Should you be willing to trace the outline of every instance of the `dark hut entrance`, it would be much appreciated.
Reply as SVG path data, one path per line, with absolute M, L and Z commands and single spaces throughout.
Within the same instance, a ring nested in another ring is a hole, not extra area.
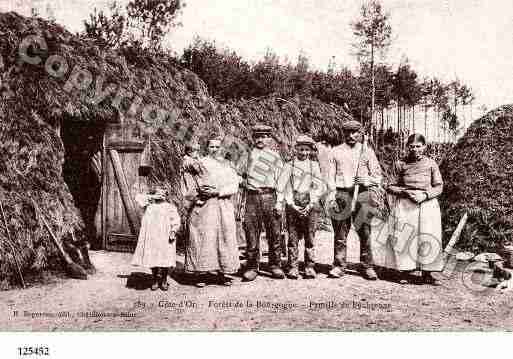
M 93 249 L 104 249 L 116 251 L 131 251 L 135 249 L 142 214 L 134 200 L 136 194 L 147 191 L 147 178 L 142 170 L 143 155 L 145 147 L 145 142 L 136 126 L 127 124 L 102 124 L 79 121 L 67 121 L 60 131 L 66 152 L 63 170 L 64 178 L 74 198 L 75 204 L 81 212 L 86 228 L 86 232 Z
M 73 197 L 75 205 L 80 211 L 85 225 L 85 233 L 93 249 L 101 249 L 101 242 L 97 239 L 99 234 L 96 230 L 95 220 L 98 204 L 101 198 L 101 157 L 97 154 L 101 154 L 103 138 L 104 128 L 101 123 L 93 123 L 81 120 L 75 120 L 72 118 L 65 118 L 62 122 L 63 125 L 60 132 L 65 151 L 65 161 L 63 167 L 63 177 Z

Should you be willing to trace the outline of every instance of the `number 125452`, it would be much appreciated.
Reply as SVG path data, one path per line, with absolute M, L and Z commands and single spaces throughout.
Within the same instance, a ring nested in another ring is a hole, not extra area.
M 40 346 L 34 347 L 27 346 L 25 347 L 18 347 L 18 355 L 21 356 L 48 356 L 50 355 L 49 351 L 49 347 L 44 346 Z

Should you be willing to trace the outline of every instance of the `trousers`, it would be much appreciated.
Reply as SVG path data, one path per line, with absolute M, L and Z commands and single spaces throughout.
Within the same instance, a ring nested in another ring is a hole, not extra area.
M 330 215 L 332 222 L 334 233 L 334 266 L 339 266 L 343 268 L 346 266 L 347 248 L 347 236 L 353 223 L 360 240 L 361 264 L 365 267 L 372 267 L 373 263 L 372 254 L 370 247 L 371 233 L 371 221 L 376 214 L 377 208 L 376 201 L 373 197 L 372 192 L 363 187 L 358 194 L 355 211 L 351 214 L 351 205 L 354 189 L 338 189 L 335 196 L 336 208 L 330 210 Z
M 275 215 L 276 197 L 276 192 L 268 193 L 259 193 L 248 191 L 246 199 L 246 210 L 243 224 L 247 243 L 247 254 L 248 258 L 247 265 L 247 269 L 258 269 L 260 258 L 260 236 L 263 228 L 265 230 L 268 243 L 269 253 L 269 263 L 270 267 L 281 267 L 281 245 L 279 236 L 281 227 L 281 218 Z
M 315 246 L 314 242 L 315 236 L 315 231 L 319 215 L 316 209 L 312 209 L 308 215 L 309 216 L 302 216 L 289 206 L 287 206 L 286 211 L 287 223 L 289 236 L 288 245 L 288 265 L 290 269 L 298 267 L 298 258 L 299 252 L 298 245 L 300 240 L 304 238 L 305 244 L 304 262 L 306 267 L 315 267 Z

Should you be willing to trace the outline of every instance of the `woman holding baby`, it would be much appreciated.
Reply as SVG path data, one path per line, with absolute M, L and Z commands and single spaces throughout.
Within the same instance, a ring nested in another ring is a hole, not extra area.
M 194 273 L 196 287 L 203 287 L 208 283 L 213 282 L 231 286 L 231 278 L 225 275 L 237 272 L 239 268 L 239 256 L 236 232 L 235 212 L 231 197 L 237 193 L 240 182 L 240 178 L 221 152 L 221 140 L 217 138 L 212 138 L 208 141 L 207 156 L 190 160 L 189 167 L 196 169 L 193 182 L 196 186 L 191 186 L 185 195 L 191 206 L 188 222 L 188 236 L 186 246 L 185 271 Z

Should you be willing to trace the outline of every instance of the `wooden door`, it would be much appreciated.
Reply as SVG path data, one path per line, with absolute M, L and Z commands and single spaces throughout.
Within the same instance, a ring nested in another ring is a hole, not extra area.
M 119 126 L 113 126 L 106 132 L 103 156 L 103 166 L 105 170 L 103 188 L 103 234 L 104 248 L 108 250 L 121 251 L 134 251 L 140 226 L 142 211 L 134 200 L 136 194 L 147 192 L 147 178 L 139 173 L 144 147 L 144 141 L 126 135 L 127 129 Z

